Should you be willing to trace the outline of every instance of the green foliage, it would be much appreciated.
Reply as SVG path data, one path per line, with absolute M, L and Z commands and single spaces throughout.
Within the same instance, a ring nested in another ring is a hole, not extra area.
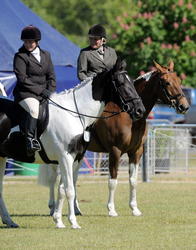
M 97 23 L 103 24 L 106 28 L 108 35 L 108 44 L 115 48 L 122 57 L 127 59 L 128 65 L 128 70 L 132 77 L 137 77 L 141 72 L 151 70 L 153 65 L 153 59 L 161 64 L 166 65 L 169 60 L 173 59 L 177 73 L 181 76 L 184 85 L 196 87 L 196 28 L 196 0 L 166 0 L 162 1 L 146 0 L 111 0 L 82 0 L 60 0 L 56 1 L 50 0 L 21 0 L 35 12 L 59 31 L 79 46 L 84 48 L 87 44 L 87 35 L 89 27 Z
M 181 76 L 184 85 L 196 87 L 196 42 L 196 31 L 195 27 L 196 23 L 196 2 L 193 0 L 186 1 L 180 0 L 171 0 L 161 1 L 147 0 L 135 1 L 135 5 L 137 5 L 137 14 L 128 14 L 119 16 L 116 18 L 116 22 L 113 26 L 113 39 L 110 43 L 110 45 L 116 48 L 122 56 L 127 58 L 129 70 L 132 76 L 136 77 L 138 74 L 152 69 L 153 61 L 154 60 L 164 65 L 172 58 L 175 63 L 175 69 Z
M 46 21 L 71 40 L 75 43 L 81 47 L 87 46 L 87 34 L 90 27 L 95 24 L 102 23 L 109 31 L 111 25 L 115 19 L 114 17 L 118 15 L 123 13 L 130 5 L 130 0 L 121 0 L 123 1 L 115 0 L 112 1 L 108 0 L 81 0 L 60 0 L 56 1 L 50 0 L 44 0 L 40 1 L 34 0 L 21 0 L 29 7 Z

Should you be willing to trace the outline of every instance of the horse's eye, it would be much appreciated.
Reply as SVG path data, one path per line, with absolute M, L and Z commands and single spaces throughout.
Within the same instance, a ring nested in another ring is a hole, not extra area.
M 171 84 L 169 82 L 164 80 L 163 83 L 164 86 L 169 86 Z

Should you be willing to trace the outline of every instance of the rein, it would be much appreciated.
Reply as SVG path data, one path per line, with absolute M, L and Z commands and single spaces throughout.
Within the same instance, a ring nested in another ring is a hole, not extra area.
M 104 112 L 112 114 L 108 116 L 93 116 L 84 114 L 79 112 L 75 96 L 74 92 L 73 91 L 73 95 L 76 108 L 77 111 L 74 111 L 66 108 L 53 101 L 49 96 L 48 98 L 49 100 L 58 107 L 64 110 L 78 115 L 80 119 L 80 120 L 82 124 L 81 117 L 82 116 L 91 118 L 100 119 L 107 119 L 112 117 L 118 115 L 123 112 L 127 112 L 129 109 L 129 108 L 128 104 L 126 104 L 120 94 L 119 97 L 123 105 L 123 110 L 122 110 L 118 112 L 110 111 L 104 111 Z M 113 78 L 112 83 L 113 85 L 116 91 L 117 91 L 117 88 L 115 84 L 115 80 Z M 128 71 L 122 71 L 118 72 L 118 74 L 128 73 L 126 72 Z
M 58 107 L 64 110 L 78 115 L 81 116 L 92 118 L 99 119 L 107 119 L 120 114 L 121 113 L 125 111 L 122 110 L 118 112 L 114 112 L 110 111 L 112 112 L 108 111 L 103 111 L 106 112 L 113 114 L 109 116 L 93 116 L 80 113 L 76 111 L 71 110 L 64 107 L 55 102 L 49 97 L 48 99 L 54 104 Z

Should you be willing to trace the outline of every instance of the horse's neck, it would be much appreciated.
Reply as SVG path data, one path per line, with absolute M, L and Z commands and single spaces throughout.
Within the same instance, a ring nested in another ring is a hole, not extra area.
M 87 82 L 81 84 L 76 87 L 71 91 L 68 94 L 73 101 L 73 106 L 75 111 L 81 114 L 82 114 L 90 116 L 99 116 L 103 110 L 104 108 L 104 103 L 98 100 L 95 100 L 93 97 L 93 91 L 92 84 L 92 80 L 87 80 Z M 89 125 L 91 123 L 95 120 L 95 119 L 96 118 L 83 116 L 81 115 L 81 119 L 82 119 L 85 125 Z
M 157 77 L 155 72 L 153 75 L 153 72 L 148 72 L 151 73 L 150 78 L 141 80 L 141 82 L 139 82 L 137 86 L 135 86 L 138 93 L 141 97 L 143 104 L 146 110 L 146 118 L 156 103 L 157 99 L 157 94 L 159 90 L 158 87 L 158 82 Z

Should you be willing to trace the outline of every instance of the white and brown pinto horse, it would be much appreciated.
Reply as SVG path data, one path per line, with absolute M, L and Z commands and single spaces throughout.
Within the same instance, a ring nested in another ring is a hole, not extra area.
M 148 73 L 136 79 L 134 84 L 137 91 L 143 102 L 146 112 L 142 119 L 134 122 L 127 113 L 122 113 L 109 119 L 98 119 L 93 128 L 91 140 L 87 148 L 87 150 L 95 152 L 104 152 L 109 153 L 109 172 L 110 174 L 108 183 L 109 189 L 109 197 L 107 206 L 110 216 L 117 216 L 114 201 L 115 192 L 117 185 L 117 175 L 119 162 L 120 158 L 124 153 L 128 153 L 129 163 L 129 172 L 130 194 L 130 198 L 129 205 L 134 216 L 140 216 L 142 212 L 138 209 L 136 197 L 136 190 L 139 162 L 143 152 L 143 145 L 146 139 L 147 133 L 147 127 L 146 120 L 151 110 L 159 99 L 166 104 L 173 107 L 176 111 L 178 113 L 184 114 L 188 109 L 189 105 L 181 89 L 181 81 L 174 71 L 174 65 L 172 60 L 167 68 L 155 63 L 156 70 Z M 62 220 L 62 208 L 65 195 L 61 182 L 59 189 L 58 198 L 53 216 L 56 223 L 57 227 L 64 227 Z M 49 175 L 50 192 L 50 196 L 49 205 L 51 209 L 51 213 L 53 213 L 54 195 L 54 185 L 56 178 L 56 170 L 51 167 Z M 114 110 L 118 112 L 120 108 L 115 105 L 107 104 L 104 110 Z M 77 214 L 80 214 L 77 199 L 75 205 L 75 210 Z M 73 180 L 76 184 L 77 176 L 77 170 Z M 101 115 L 106 116 L 105 112 Z M 46 176 L 44 176 L 45 182 L 46 180 Z M 42 179 L 40 175 L 40 180 Z
M 93 79 L 87 79 L 73 89 L 52 95 L 49 101 L 49 121 L 47 127 L 40 137 L 41 143 L 46 152 L 49 159 L 55 161 L 59 164 L 64 191 L 67 197 L 69 210 L 68 214 L 68 218 L 72 228 L 80 228 L 75 216 L 74 205 L 75 191 L 73 177 L 73 165 L 77 155 L 83 155 L 83 150 L 82 146 L 86 143 L 83 134 L 87 127 L 91 125 L 102 112 L 106 103 L 112 101 L 117 103 L 121 107 L 120 114 L 124 106 L 131 117 L 136 120 L 141 118 L 145 110 L 141 100 L 136 91 L 133 84 L 129 79 L 125 70 L 126 64 L 118 60 L 114 68 L 110 71 L 104 72 Z M 15 108 L 16 104 L 12 101 L 8 100 L 4 98 L 0 98 L 0 213 L 3 223 L 10 227 L 19 227 L 12 220 L 5 205 L 3 198 L 3 179 L 6 160 L 6 156 L 17 160 L 21 154 L 22 146 L 16 139 L 13 132 L 7 139 L 10 129 L 19 123 L 17 114 L 19 107 Z M 44 163 L 37 151 L 33 162 L 41 164 Z M 110 114 L 113 115 L 113 110 Z M 19 152 L 16 151 L 19 147 Z

